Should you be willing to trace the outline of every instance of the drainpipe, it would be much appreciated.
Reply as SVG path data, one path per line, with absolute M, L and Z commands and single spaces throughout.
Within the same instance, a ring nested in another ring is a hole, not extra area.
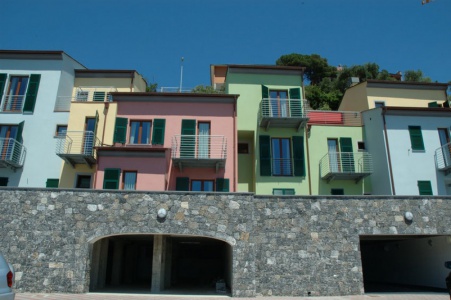
M 311 179 L 310 172 L 310 165 L 309 148 L 309 141 L 308 143 L 309 135 L 309 129 L 311 129 L 311 126 L 307 125 L 305 128 L 305 135 L 307 154 L 307 170 L 309 189 L 309 195 L 312 195 Z
M 236 95 L 234 100 L 233 115 L 233 137 L 234 135 L 233 147 L 234 163 L 233 161 L 234 167 L 233 165 L 234 179 L 234 184 L 233 182 L 234 187 L 234 191 L 237 192 L 237 188 L 236 183 L 238 179 L 237 166 L 238 155 L 236 150 L 237 144 L 237 136 L 238 134 L 236 130 L 237 130 L 236 122 L 237 118 L 237 97 Z
M 382 115 L 383 119 L 384 129 L 385 140 L 388 158 L 389 168 L 390 179 L 393 195 L 396 195 L 393 177 L 393 173 L 392 168 L 390 150 L 388 140 L 385 115 L 387 110 L 386 107 L 383 107 L 382 110 Z
M 131 78 L 130 92 L 133 92 L 134 76 L 134 72 L 133 71 Z

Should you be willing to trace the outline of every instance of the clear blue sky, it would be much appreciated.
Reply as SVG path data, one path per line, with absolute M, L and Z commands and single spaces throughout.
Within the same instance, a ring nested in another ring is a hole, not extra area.
M 63 50 L 89 68 L 94 69 L 135 69 L 151 82 L 155 82 L 162 86 L 178 86 L 180 78 L 180 58 L 185 57 L 183 87 L 192 87 L 199 84 L 209 85 L 209 64 L 273 64 L 283 54 L 295 53 L 308 54 L 316 53 L 326 58 L 333 65 L 350 65 L 374 62 L 391 73 L 413 69 L 420 69 L 434 81 L 447 82 L 451 79 L 451 0 L 436 0 L 424 5 L 418 0 L 149 0 L 0 0 L 0 49 L 53 50 Z

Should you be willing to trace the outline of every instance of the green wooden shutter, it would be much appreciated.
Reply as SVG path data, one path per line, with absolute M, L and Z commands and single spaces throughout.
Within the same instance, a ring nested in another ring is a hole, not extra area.
M 289 89 L 290 105 L 290 116 L 293 117 L 301 117 L 302 115 L 302 104 L 300 98 L 301 100 L 301 93 L 300 88 L 291 88 L 293 89 Z
M 34 110 L 37 97 L 38 90 L 41 76 L 40 74 L 33 74 L 29 76 L 31 77 L 30 78 L 25 99 L 25 103 L 23 108 L 23 112 L 32 113 Z
M 261 86 L 262 90 L 262 99 L 266 99 L 269 98 L 269 88 L 263 85 Z
M 176 180 L 176 191 L 189 191 L 189 178 L 187 177 L 177 177 Z
M 8 177 L 0 177 L 0 186 L 7 186 L 8 184 L 8 179 L 9 181 Z
M 196 139 L 195 141 L 196 127 L 196 120 L 192 120 L 184 119 L 186 120 L 182 120 L 182 125 L 181 132 L 182 136 L 181 138 L 180 153 L 180 157 L 187 158 L 194 158 L 195 154 L 195 145 Z
M 219 192 L 229 192 L 229 179 L 223 178 L 217 178 L 216 181 L 216 191 Z
M 126 142 L 126 138 L 128 119 L 126 118 L 116 117 L 115 127 L 113 141 L 114 142 L 125 144 Z
M 292 138 L 293 158 L 294 172 L 294 176 L 305 176 L 305 160 L 303 136 L 293 136 Z
M 412 150 L 418 150 L 422 151 L 425 150 L 422 136 L 421 127 L 419 126 L 409 126 L 408 128 L 411 141 L 411 146 Z
M 3 73 L 1 73 L 0 76 L 0 103 L 3 96 L 6 83 L 7 79 L 7 74 Z
M 419 196 L 420 195 L 433 195 L 431 183 L 430 181 L 418 181 Z
M 95 91 L 93 94 L 93 101 L 98 101 L 103 102 L 105 99 L 105 92 Z
M 13 160 L 18 164 L 20 164 L 22 160 L 21 158 L 22 150 L 22 146 L 16 143 L 14 143 L 13 150 Z M 24 121 L 23 121 L 18 124 L 18 127 L 15 139 L 18 142 L 22 144 L 23 141 L 22 134 L 24 126 Z
M 355 172 L 354 158 L 353 154 L 352 139 L 347 137 L 343 137 L 345 138 L 340 138 L 340 145 L 341 159 L 342 171 L 345 172 L 351 172 L 349 173 Z
M 24 126 L 24 121 L 23 121 L 18 124 L 18 128 L 17 133 L 15 138 L 18 142 L 22 143 L 23 141 L 22 135 Z
M 122 169 L 118 169 L 108 168 L 104 170 L 104 176 L 103 189 L 119 189 L 119 181 L 121 170 Z
M 165 119 L 154 119 L 153 123 L 152 142 L 153 145 L 164 145 L 165 133 Z
M 59 183 L 59 179 L 49 179 L 51 178 L 47 179 L 46 184 L 46 188 L 58 188 Z
M 262 135 L 260 135 L 259 138 L 260 160 L 260 175 L 263 176 L 271 176 L 271 159 L 270 140 L 270 136 Z

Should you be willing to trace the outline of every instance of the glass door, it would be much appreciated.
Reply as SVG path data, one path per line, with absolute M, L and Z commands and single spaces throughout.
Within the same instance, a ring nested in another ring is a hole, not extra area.
M 198 122 L 198 158 L 209 158 L 210 146 L 210 123 L 208 122 Z
M 438 128 L 438 132 L 442 151 L 443 159 L 446 167 L 451 165 L 451 149 L 450 138 L 449 133 L 447 128 Z
M 85 123 L 85 128 L 84 132 L 83 145 L 82 150 L 83 148 L 83 152 L 82 154 L 88 155 L 92 155 L 93 151 L 95 135 L 96 122 L 96 118 L 86 118 Z
M 336 139 L 329 139 L 327 140 L 328 146 L 329 164 L 329 168 L 331 172 L 339 172 L 340 168 L 339 161 L 338 144 L 338 140 Z
M 271 117 L 288 117 L 289 115 L 288 97 L 288 93 L 287 91 L 279 90 L 271 90 L 270 93 L 270 99 Z

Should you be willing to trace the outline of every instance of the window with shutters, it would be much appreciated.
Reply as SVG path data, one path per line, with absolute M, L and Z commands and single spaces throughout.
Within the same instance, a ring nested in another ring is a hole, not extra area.
M 262 135 L 259 137 L 260 157 L 260 176 L 305 176 L 305 165 L 303 136 L 294 136 L 290 138 L 272 138 L 269 136 Z
M 421 128 L 421 126 L 408 126 L 409 133 L 411 142 L 411 149 L 414 151 L 423 151 L 425 150 L 424 145 Z
M 1 101 L 0 110 L 2 112 L 27 112 L 32 113 L 34 110 L 40 79 L 40 74 L 24 75 L 14 75 L 0 74 L 0 97 Z
M 279 118 L 294 117 L 298 117 L 302 116 L 301 92 L 300 88 L 292 88 L 287 90 L 283 90 L 271 89 L 263 85 L 262 86 L 262 103 L 263 115 L 267 117 Z
M 432 181 L 418 181 L 417 183 L 419 191 L 419 195 L 433 195 L 432 187 L 431 182 Z
M 125 144 L 125 143 L 132 144 L 164 145 L 165 137 L 165 119 L 141 120 L 131 120 L 130 123 L 129 129 L 127 129 L 129 122 L 128 118 L 117 117 L 116 120 L 114 133 L 113 142 Z M 127 138 L 127 131 L 128 133 L 128 141 Z

